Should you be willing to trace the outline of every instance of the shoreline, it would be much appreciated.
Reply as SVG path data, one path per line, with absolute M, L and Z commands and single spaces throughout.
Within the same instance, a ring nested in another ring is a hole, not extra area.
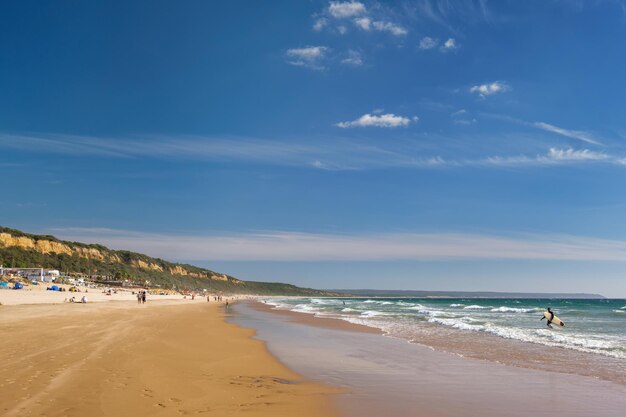
M 545 346 L 533 343 L 499 337 L 491 334 L 454 329 L 431 323 L 427 325 L 438 330 L 427 337 L 423 334 L 410 339 L 385 331 L 372 325 L 354 323 L 339 317 L 321 316 L 313 312 L 295 311 L 264 304 L 257 300 L 250 304 L 253 308 L 279 315 L 284 315 L 299 323 L 329 328 L 368 332 L 391 337 L 410 343 L 471 359 L 483 360 L 520 368 L 595 378 L 626 386 L 625 364 L 620 360 L 599 355 L 557 347 L 551 347 L 556 354 L 546 355 Z M 592 363 L 594 367 L 592 371 L 583 365 Z
M 313 325 L 284 314 L 254 307 L 254 303 L 236 303 L 231 321 L 257 330 L 257 338 L 266 341 L 271 352 L 290 368 L 310 379 L 346 388 L 349 393 L 338 396 L 337 403 L 346 415 L 357 417 L 449 416 L 522 417 L 531 414 L 558 417 L 586 417 L 590 415 L 621 417 L 626 406 L 626 388 L 622 385 L 585 376 L 518 367 L 490 361 L 459 356 L 393 337 L 382 337 L 378 334 L 342 329 L 329 324 L 336 319 L 330 319 L 323 324 Z
M 6 394 L 0 397 L 0 414 L 7 417 L 38 416 L 177 416 L 191 414 L 229 416 L 247 412 L 257 416 L 338 416 L 334 406 L 333 396 L 341 391 L 336 388 L 308 380 L 288 368 L 269 352 L 264 342 L 254 339 L 255 331 L 226 322 L 223 305 L 213 302 L 188 302 L 176 300 L 140 305 L 130 302 L 48 305 L 0 306 L 0 358 L 0 390 Z

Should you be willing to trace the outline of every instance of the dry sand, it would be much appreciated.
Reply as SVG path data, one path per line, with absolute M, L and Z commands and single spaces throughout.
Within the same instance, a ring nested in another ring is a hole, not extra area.
M 238 415 L 265 416 L 336 416 L 332 401 L 337 389 L 306 381 L 279 363 L 266 349 L 262 342 L 252 339 L 253 331 L 224 322 L 223 305 L 203 302 L 187 303 L 181 300 L 156 302 L 142 306 L 129 302 L 84 304 L 0 306 L 0 414 L 6 417 L 23 416 L 170 416 L 193 415 L 222 416 Z
M 136 301 L 136 297 L 130 289 L 114 289 L 118 291 L 109 295 L 104 294 L 102 288 L 95 289 L 91 288 L 79 287 L 82 292 L 74 292 L 66 291 L 62 292 L 54 291 L 47 291 L 46 287 L 58 284 L 50 283 L 42 283 L 38 285 L 27 285 L 24 289 L 20 290 L 4 289 L 0 290 L 0 304 L 5 305 L 38 304 L 56 304 L 61 303 L 74 296 L 76 300 L 80 300 L 82 296 L 86 296 L 89 302 L 124 301 Z M 148 299 L 152 300 L 181 299 L 184 297 L 179 294 L 169 294 L 165 295 L 148 295 Z M 72 285 L 57 285 L 69 289 Z

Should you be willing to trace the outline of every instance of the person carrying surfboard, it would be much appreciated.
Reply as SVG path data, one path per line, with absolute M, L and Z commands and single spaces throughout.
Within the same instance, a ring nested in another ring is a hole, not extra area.
M 565 323 L 551 311 L 551 310 L 548 306 L 547 311 L 544 312 L 544 317 L 541 318 L 542 321 L 545 317 L 547 320 L 547 326 L 551 328 L 553 323 L 561 327 L 565 327 Z
M 544 314 L 543 318 L 542 316 L 540 320 L 540 321 L 547 318 L 547 326 L 551 328 L 552 328 L 551 324 L 553 319 L 554 319 L 554 313 L 552 312 L 550 307 L 547 307 L 547 313 L 549 314 Z M 549 316 L 549 317 L 546 316 L 550 315 Z

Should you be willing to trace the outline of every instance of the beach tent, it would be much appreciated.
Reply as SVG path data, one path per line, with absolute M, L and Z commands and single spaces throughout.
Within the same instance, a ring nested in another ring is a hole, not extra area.
M 54 291 L 58 291 L 60 290 L 58 286 L 56 285 L 52 285 L 50 288 L 50 290 Z
M 0 287 L 5 288 L 9 287 L 8 286 L 8 283 L 3 281 L 1 282 L 0 283 Z
M 17 281 L 14 285 L 13 289 L 21 289 L 23 288 L 23 284 L 18 282 Z

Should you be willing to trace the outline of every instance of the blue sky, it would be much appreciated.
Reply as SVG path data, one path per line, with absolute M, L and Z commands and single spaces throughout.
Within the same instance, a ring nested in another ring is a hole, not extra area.
M 184 2 L 146 1 L 108 2 L 15 2 L 1 4 L 0 36 L 0 225 L 134 250 L 169 259 L 190 262 L 247 279 L 281 281 L 320 288 L 383 288 L 456 290 L 583 291 L 626 297 L 626 104 L 626 5 L 621 1 L 455 1 L 418 0 L 391 2 L 274 1 Z

